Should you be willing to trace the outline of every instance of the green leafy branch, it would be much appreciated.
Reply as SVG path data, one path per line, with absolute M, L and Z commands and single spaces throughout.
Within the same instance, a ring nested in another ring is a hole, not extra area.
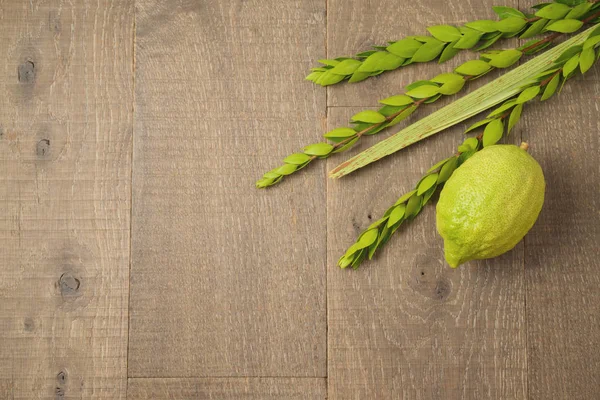
M 340 127 L 326 133 L 324 137 L 332 143 L 317 143 L 306 146 L 301 153 L 294 153 L 283 160 L 284 164 L 264 174 L 262 178 L 255 183 L 258 188 L 265 188 L 279 183 L 285 176 L 290 175 L 300 170 L 317 158 L 324 159 L 329 157 L 335 153 L 339 153 L 347 150 L 354 146 L 363 135 L 373 135 L 388 127 L 395 125 L 413 113 L 420 105 L 433 103 L 444 95 L 452 95 L 458 93 L 468 81 L 478 78 L 497 68 L 507 68 L 513 65 L 521 58 L 523 51 L 514 49 L 499 51 L 492 51 L 481 55 L 480 60 L 470 60 L 460 65 L 451 73 L 445 73 L 438 75 L 430 80 L 422 80 L 412 83 L 406 87 L 404 94 L 392 96 L 379 101 L 383 106 L 378 111 L 368 110 L 362 111 L 354 115 L 351 120 L 355 127 Z
M 439 64 L 451 59 L 462 50 L 471 49 L 478 51 L 484 50 L 500 39 L 513 37 L 530 38 L 545 32 L 554 32 L 550 39 L 544 39 L 526 44 L 527 54 L 532 54 L 545 48 L 553 38 L 562 33 L 572 33 L 578 31 L 587 22 L 592 22 L 600 16 L 599 12 L 600 6 L 599 0 L 588 1 L 576 0 L 556 0 L 552 3 L 542 3 L 534 6 L 535 14 L 525 14 L 515 8 L 498 6 L 493 8 L 501 20 L 479 20 L 470 22 L 458 27 L 450 25 L 437 25 L 426 28 L 432 36 L 410 36 L 395 42 L 391 42 L 386 46 L 374 46 L 374 50 L 359 53 L 354 58 L 346 57 L 318 60 L 323 66 L 313 68 L 306 79 L 322 86 L 332 85 L 347 79 L 350 83 L 362 81 L 370 77 L 415 63 L 427 62 L 438 59 Z
M 585 74 L 600 57 L 600 51 L 595 50 L 600 46 L 600 29 L 581 45 L 571 47 L 555 60 L 552 67 L 537 75 L 534 82 L 512 98 L 506 101 L 492 112 L 484 119 L 474 124 L 464 132 L 467 133 L 477 129 L 484 130 L 476 137 L 467 138 L 458 148 L 456 154 L 439 162 L 429 169 L 412 190 L 401 197 L 384 213 L 383 217 L 370 225 L 338 261 L 338 265 L 342 268 L 350 267 L 357 269 L 366 258 L 371 259 L 377 250 L 386 243 L 402 224 L 415 218 L 437 190 L 441 188 L 457 168 L 461 166 L 465 161 L 482 148 L 496 144 L 504 135 L 508 135 L 521 118 L 524 104 L 539 97 L 541 101 L 545 101 L 561 90 L 567 80 L 579 72 Z

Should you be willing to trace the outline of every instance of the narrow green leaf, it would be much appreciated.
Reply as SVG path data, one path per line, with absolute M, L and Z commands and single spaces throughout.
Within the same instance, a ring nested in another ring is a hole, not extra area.
M 565 18 L 570 19 L 579 19 L 587 13 L 593 5 L 592 3 L 586 1 L 574 7 L 565 17 Z
M 284 159 L 284 162 L 288 164 L 300 165 L 310 161 L 311 157 L 303 153 L 296 153 L 289 156 Z
M 474 21 L 466 23 L 465 26 L 476 30 L 482 32 L 489 33 L 498 31 L 499 30 L 495 27 L 498 22 L 499 21 L 485 20 L 477 20 L 479 21 Z
M 291 164 L 286 164 L 276 169 L 275 172 L 280 175 L 289 175 L 295 172 L 297 168 L 297 165 Z
M 460 154 L 459 158 L 458 156 L 457 166 L 461 166 L 465 162 L 472 156 L 477 152 L 475 150 L 471 150 Z
M 333 151 L 333 153 L 340 153 L 346 151 L 352 147 L 359 139 L 357 136 L 356 138 L 355 138 L 351 140 L 347 143 Z
M 490 70 L 491 66 L 487 63 L 481 60 L 471 60 L 462 64 L 455 69 L 457 73 L 468 76 L 476 76 L 486 72 Z
M 460 52 L 460 49 L 458 49 L 454 47 L 457 42 L 458 41 L 453 41 L 455 42 L 448 43 L 445 48 L 442 52 L 439 58 L 439 63 L 443 63 L 451 59 L 455 56 Z
M 388 52 L 404 58 L 409 58 L 413 57 L 415 53 L 422 45 L 422 43 L 418 41 L 411 38 L 405 38 L 394 43 L 390 45 L 386 48 Z
M 560 74 L 556 74 L 550 81 L 546 86 L 544 90 L 544 92 L 541 98 L 541 101 L 544 101 L 550 98 L 556 91 L 560 82 Z
M 599 42 L 600 44 L 600 35 L 596 36 L 594 36 L 589 38 L 585 41 L 583 45 L 583 49 L 587 49 L 595 47 Z
M 563 33 L 572 33 L 578 30 L 583 26 L 583 22 L 579 20 L 573 19 L 561 19 L 563 20 L 558 20 L 547 25 L 545 29 L 548 31 L 551 31 Z
M 567 78 L 573 73 L 574 73 L 577 68 L 579 64 L 579 55 L 576 55 L 567 61 L 563 67 L 563 75 L 566 79 Z
M 501 52 L 497 54 L 489 55 L 490 62 L 489 60 L 488 64 L 497 68 L 506 68 L 511 66 L 517 62 L 522 56 L 522 52 L 515 49 L 507 50 Z
M 319 63 L 330 66 L 335 66 L 339 64 L 340 62 L 340 61 L 333 59 L 321 59 L 317 61 L 319 62 Z
M 547 24 L 549 20 L 547 19 L 541 19 L 537 21 L 536 21 L 527 29 L 521 34 L 520 38 L 524 39 L 533 37 L 541 33 L 544 28 Z
M 312 144 L 307 146 L 303 149 L 304 153 L 309 154 L 307 155 L 323 156 L 328 155 L 333 150 L 333 146 L 331 144 L 325 143 L 315 143 L 317 144 Z
M 513 107 L 517 103 L 516 99 L 512 99 L 507 101 L 490 113 L 488 114 L 487 118 L 494 118 L 502 114 L 509 109 Z
M 488 124 L 485 128 L 482 141 L 484 148 L 497 143 L 502 137 L 504 130 L 504 125 L 502 120 L 496 119 Z
M 349 75 L 354 73 L 361 64 L 361 62 L 357 60 L 353 59 L 347 59 L 337 64 L 331 71 L 336 74 L 345 75 Z
M 480 40 L 483 33 L 475 30 L 471 30 L 465 33 L 464 33 L 462 38 L 455 44 L 454 43 L 454 48 L 459 49 L 469 49 L 475 46 Z
M 525 27 L 527 23 L 526 19 L 519 17 L 509 17 L 496 23 L 496 30 L 505 33 L 514 33 L 518 32 Z
M 356 243 L 358 245 L 357 248 L 362 249 L 370 246 L 377 239 L 378 235 L 378 229 L 370 229 L 361 234 Z
M 439 89 L 439 93 L 440 93 L 444 95 L 452 95 L 457 93 L 463 88 L 465 84 L 465 80 L 461 78 L 460 80 L 454 80 L 444 83 Z
M 387 227 L 389 228 L 396 224 L 398 222 L 404 217 L 406 209 L 406 205 L 402 204 L 399 205 L 395 207 L 394 207 L 388 219 Z
M 331 70 L 326 70 L 328 71 L 323 72 L 314 82 L 322 86 L 326 86 L 331 85 L 338 83 L 343 80 L 346 76 L 337 74 L 331 72 Z
M 418 99 L 430 97 L 435 95 L 439 93 L 439 87 L 434 85 L 423 85 L 408 91 L 407 90 L 406 94 L 414 98 L 418 98 Z
M 389 122 L 387 126 L 390 127 L 395 125 L 405 119 L 409 117 L 418 107 L 419 106 L 413 105 L 405 109 L 402 113 L 397 116 L 390 122 Z
M 389 117 L 394 114 L 406 108 L 406 106 L 399 106 L 385 105 L 379 109 L 378 112 L 386 117 Z
M 386 117 L 376 111 L 370 110 L 366 110 L 358 113 L 351 117 L 351 121 L 357 121 L 369 123 L 380 123 L 385 121 Z
M 485 49 L 491 46 L 503 36 L 503 32 L 497 32 L 499 33 L 493 35 L 489 38 L 485 39 L 482 44 L 474 49 L 476 51 L 480 51 Z
M 386 51 L 380 51 L 371 55 L 364 60 L 357 70 L 359 72 L 369 72 L 391 70 L 398 68 L 404 61 L 404 58 L 398 56 L 393 54 Z
M 458 157 L 454 156 L 456 157 L 451 157 L 443 166 L 440 171 L 437 180 L 437 184 L 441 184 L 447 181 L 457 166 Z
M 431 35 L 437 39 L 443 42 L 452 42 L 458 40 L 462 37 L 461 33 L 456 27 L 448 25 L 437 25 L 435 26 L 431 26 L 426 29 L 431 33 Z
M 451 158 L 447 158 L 437 163 L 428 170 L 427 173 L 428 173 L 432 172 L 436 170 L 445 164 L 445 163 L 453 157 L 449 157 Z
M 507 130 L 507 134 L 509 134 L 513 128 L 519 121 L 520 120 L 523 107 L 523 104 L 518 104 L 512 111 L 509 118 Z
M 554 63 L 556 64 L 560 64 L 565 62 L 569 60 L 574 56 L 579 54 L 582 51 L 583 47 L 582 45 L 577 45 L 569 48 L 565 51 L 556 59 Z
M 502 19 L 510 17 L 516 17 L 524 19 L 526 18 L 525 14 L 524 14 L 520 11 L 514 8 L 510 7 L 498 6 L 494 6 L 493 9 L 496 14 Z
M 370 74 L 365 72 L 361 72 L 357 71 L 350 77 L 349 82 L 352 83 L 356 83 L 364 80 L 371 76 L 370 75 Z
M 466 151 L 475 150 L 477 147 L 479 142 L 477 138 L 472 137 L 464 140 L 462 144 L 458 147 L 458 151 L 461 153 Z
M 416 189 L 407 193 L 402 196 L 396 201 L 395 205 L 397 205 L 401 204 L 405 202 L 409 199 L 416 193 Z
M 352 136 L 356 134 L 356 132 L 354 129 L 346 127 L 342 127 L 331 130 L 324 135 L 324 137 L 329 139 L 334 138 L 346 138 Z
M 541 88 L 538 86 L 533 86 L 523 90 L 516 100 L 517 104 L 522 104 L 527 102 L 531 100 L 537 96 L 540 92 Z
M 465 134 L 470 132 L 484 125 L 486 125 L 495 118 L 487 118 L 482 120 L 481 120 L 473 124 L 467 129 L 464 132 Z
M 534 14 L 538 17 L 544 18 L 552 20 L 558 20 L 564 18 L 572 9 L 568 6 L 563 4 L 557 3 L 552 3 L 535 12 L 537 13 Z
M 449 82 L 458 81 L 462 81 L 465 79 L 461 75 L 453 73 L 442 73 L 431 79 L 431 82 L 440 83 L 444 84 Z
M 379 101 L 379 103 L 385 104 L 386 105 L 397 106 L 401 106 L 410 104 L 414 103 L 414 100 L 410 97 L 406 95 L 395 95 Z
M 423 179 L 421 181 L 418 186 L 417 191 L 417 195 L 419 196 L 421 195 L 434 185 L 437 181 L 438 176 L 437 172 L 432 174 L 428 175 Z
M 418 195 L 415 195 L 410 198 L 407 203 L 406 207 L 405 214 L 407 218 L 411 217 L 415 215 L 420 211 L 421 205 L 422 197 Z
M 583 50 L 580 56 L 579 63 L 581 73 L 583 74 L 589 70 L 591 68 L 595 61 L 596 56 L 595 52 L 593 48 L 588 48 L 584 50 Z
M 414 62 L 427 62 L 431 61 L 437 57 L 441 53 L 445 46 L 445 43 L 434 39 L 436 41 L 431 41 L 422 45 L 415 53 L 411 59 Z
M 441 93 L 440 93 L 436 95 L 431 97 L 424 101 L 424 104 L 429 104 L 434 102 L 438 100 L 442 95 Z

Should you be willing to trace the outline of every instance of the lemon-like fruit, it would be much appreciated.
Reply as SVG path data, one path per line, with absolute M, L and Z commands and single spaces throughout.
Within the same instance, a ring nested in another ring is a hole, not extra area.
M 494 145 L 485 148 L 476 153 L 457 169 L 446 183 L 440 195 L 436 210 L 437 230 L 444 240 L 445 259 L 453 268 L 467 261 L 495 257 L 510 250 L 521 240 L 534 224 L 541 210 L 544 199 L 545 183 L 542 169 L 535 159 L 526 152 L 527 147 L 525 143 L 521 147 L 510 145 Z

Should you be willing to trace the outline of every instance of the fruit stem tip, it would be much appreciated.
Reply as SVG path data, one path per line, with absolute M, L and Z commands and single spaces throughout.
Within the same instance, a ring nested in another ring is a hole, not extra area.
M 523 142 L 520 144 L 520 148 L 524 150 L 524 151 L 528 151 L 529 146 L 527 142 Z

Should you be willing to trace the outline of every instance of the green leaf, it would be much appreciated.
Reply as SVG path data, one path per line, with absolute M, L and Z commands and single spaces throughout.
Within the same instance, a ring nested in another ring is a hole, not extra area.
M 398 205 L 403 203 L 412 197 L 417 191 L 416 189 L 407 193 L 402 196 L 396 201 L 395 205 Z
M 574 7 L 565 17 L 565 18 L 572 19 L 579 19 L 587 13 L 588 11 L 593 5 L 592 3 L 586 1 L 586 2 L 580 4 Z
M 454 156 L 449 159 L 443 166 L 440 171 L 437 180 L 437 184 L 440 184 L 446 182 L 452 174 L 455 169 L 456 170 L 458 157 Z
M 427 80 L 417 80 L 419 81 L 415 81 L 405 87 L 405 91 L 408 91 L 416 88 L 420 86 L 426 85 L 430 85 L 435 84 L 431 81 Z
M 464 79 L 462 76 L 454 73 L 442 73 L 431 79 L 431 82 L 440 83 L 444 84 L 449 82 L 456 81 L 463 81 Z
M 589 70 L 591 68 L 595 61 L 596 56 L 595 52 L 593 48 L 590 48 L 583 50 L 580 56 L 579 63 L 581 73 L 583 74 Z
M 544 28 L 547 24 L 549 20 L 547 19 L 541 19 L 539 20 L 534 22 L 529 28 L 525 30 L 525 32 L 521 34 L 520 38 L 524 39 L 533 37 L 541 33 Z
M 356 243 L 358 249 L 362 249 L 368 247 L 373 243 L 374 243 L 378 236 L 378 229 L 371 229 L 362 233 L 358 239 Z
M 567 61 L 563 67 L 563 76 L 566 78 L 573 74 L 577 68 L 579 64 L 579 55 L 576 55 Z
M 439 89 L 439 93 L 443 94 L 444 95 L 451 95 L 457 93 L 462 89 L 465 84 L 465 80 L 461 78 L 460 80 L 452 80 L 448 82 L 443 84 Z
M 468 138 L 459 146 L 458 151 L 462 153 L 463 152 L 471 150 L 475 150 L 477 147 L 479 142 L 477 138 L 471 137 L 472 138 Z
M 413 105 L 405 109 L 402 113 L 397 116 L 390 122 L 386 125 L 389 127 L 393 126 L 405 119 L 413 113 L 418 107 L 419 106 Z
M 422 45 L 422 43 L 418 41 L 411 38 L 405 38 L 394 43 L 390 45 L 386 48 L 388 52 L 404 58 L 409 58 L 413 57 L 415 53 Z
M 468 76 L 476 76 L 484 73 L 490 70 L 491 66 L 487 63 L 481 60 L 471 60 L 462 64 L 455 69 L 457 73 Z
M 522 56 L 522 52 L 515 49 L 507 50 L 501 52 L 497 54 L 491 55 L 489 57 L 490 61 L 487 63 L 490 65 L 497 68 L 506 68 L 511 66 L 517 62 Z
M 571 7 L 575 6 L 582 3 L 583 2 L 587 1 L 585 0 L 554 0 L 555 2 L 567 5 Z
M 554 62 L 556 64 L 560 64 L 565 62 L 569 60 L 574 56 L 579 54 L 582 51 L 583 47 L 582 45 L 577 45 L 569 48 L 560 55 Z
M 303 150 L 305 154 L 319 156 L 325 156 L 329 154 L 333 150 L 333 146 L 331 144 L 325 143 L 315 143 L 317 144 L 312 144 L 305 147 Z
M 494 118 L 502 114 L 507 110 L 511 108 L 516 104 L 517 104 L 516 99 L 511 99 L 502 104 L 501 106 L 497 108 L 489 114 L 488 114 L 487 118 Z
M 337 138 L 346 138 L 352 136 L 356 134 L 356 132 L 354 129 L 346 127 L 340 127 L 342 128 L 337 128 L 330 131 L 325 134 L 324 137 L 328 139 Z
M 592 48 L 598 44 L 599 42 L 600 44 L 600 35 L 596 36 L 594 36 L 589 38 L 585 41 L 583 45 L 583 49 L 587 49 Z
M 488 124 L 485 128 L 482 141 L 484 148 L 488 146 L 493 145 L 499 141 L 502 137 L 504 130 L 504 125 L 502 120 L 496 119 Z
M 487 33 L 499 31 L 498 30 L 495 25 L 499 22 L 498 21 L 486 20 L 477 20 L 479 21 L 474 21 L 466 23 L 465 26 L 474 29 L 478 31 Z
M 476 51 L 480 51 L 485 49 L 491 46 L 503 36 L 503 32 L 497 32 L 499 33 L 495 34 L 489 38 L 484 40 L 484 42 L 479 46 L 474 49 Z
M 284 163 L 290 164 L 299 165 L 303 164 L 311 160 L 311 157 L 303 153 L 296 153 L 289 156 L 284 159 Z
M 359 72 L 369 72 L 391 70 L 398 68 L 404 61 L 404 58 L 398 56 L 388 52 L 384 51 L 380 51 L 373 54 L 368 57 L 363 61 L 361 66 L 356 70 Z
M 568 6 L 563 4 L 557 3 L 552 3 L 535 12 L 535 16 L 552 20 L 558 20 L 564 18 L 572 9 Z
M 460 52 L 460 49 L 456 49 L 454 46 L 457 42 L 458 41 L 453 41 L 455 42 L 448 43 L 444 50 L 442 52 L 439 58 L 439 63 L 443 63 L 451 59 L 455 56 Z
M 399 204 L 401 205 L 395 206 L 393 210 L 389 216 L 387 226 L 389 228 L 396 224 L 398 222 L 404 217 L 406 209 L 406 206 L 403 204 Z
M 291 164 L 286 164 L 276 169 L 275 172 L 276 173 L 280 175 L 289 175 L 295 172 L 297 168 L 297 165 Z
M 441 53 L 445 46 L 445 43 L 434 39 L 435 40 L 423 44 L 415 53 L 411 59 L 414 62 L 427 62 L 431 61 L 437 57 Z
M 406 106 L 399 106 L 385 105 L 379 109 L 378 112 L 383 115 L 387 117 L 386 118 L 406 108 Z
M 386 224 L 382 229 L 376 242 L 372 244 L 369 248 L 368 256 L 369 260 L 372 259 L 373 256 L 377 249 L 386 239 L 389 235 L 391 233 L 389 229 Z
M 351 140 L 347 143 L 340 147 L 336 149 L 333 153 L 340 153 L 345 151 L 351 148 L 359 139 L 359 137 L 357 137 Z
M 410 104 L 414 103 L 414 100 L 410 97 L 406 95 L 396 95 L 383 99 L 378 102 L 386 105 L 397 106 L 401 106 Z
M 323 72 L 314 82 L 322 86 L 326 86 L 331 85 L 338 83 L 344 79 L 346 77 L 343 75 L 339 75 L 331 72 L 331 70 L 326 70 L 328 71 Z
M 418 186 L 417 191 L 417 195 L 420 196 L 432 187 L 437 181 L 438 176 L 437 172 L 432 174 L 428 175 L 423 179 L 421 181 Z
M 454 46 L 455 49 L 469 49 L 475 46 L 479 41 L 483 33 L 475 30 L 471 30 L 463 34 L 463 36 Z
M 443 42 L 452 42 L 458 40 L 462 37 L 461 33 L 456 27 L 448 25 L 437 25 L 426 28 L 431 34 L 431 35 L 437 39 Z
M 559 83 L 560 83 L 560 76 L 561 75 L 557 74 L 550 81 L 546 86 L 543 94 L 540 101 L 544 101 L 550 98 L 555 93 Z
M 541 88 L 538 86 L 532 86 L 522 91 L 520 95 L 518 96 L 516 100 L 517 104 L 522 104 L 527 102 L 531 100 L 537 96 L 540 92 Z
M 465 134 L 470 132 L 484 125 L 486 125 L 491 121 L 495 119 L 493 118 L 487 118 L 482 120 L 481 120 L 473 124 L 464 132 Z
M 436 186 L 432 186 L 428 191 L 423 194 L 423 196 L 422 205 L 425 206 L 432 196 L 436 189 Z
M 509 17 L 496 23 L 496 30 L 505 33 L 513 33 L 518 32 L 525 27 L 527 23 L 526 19 L 519 17 Z
M 501 6 L 495 6 L 493 7 L 492 7 L 495 13 L 502 19 L 510 17 L 516 17 L 524 19 L 526 18 L 525 14 L 524 14 L 520 11 L 514 8 Z
M 385 121 L 386 117 L 379 113 L 375 111 L 371 110 L 366 110 L 358 113 L 351 117 L 351 121 L 357 121 L 369 123 L 380 123 Z
M 408 91 L 407 90 L 406 94 L 414 98 L 419 98 L 419 99 L 433 96 L 439 93 L 439 87 L 434 85 L 423 85 Z
M 447 158 L 437 163 L 428 170 L 427 173 L 428 173 L 432 172 L 436 170 L 445 164 L 445 163 L 453 157 L 449 157 L 451 158 Z
M 561 70 L 561 68 L 552 68 L 550 69 L 545 71 L 537 75 L 536 75 L 535 79 L 541 82 L 543 79 L 544 78 L 554 74 L 557 71 Z
M 421 207 L 422 196 L 416 195 L 411 197 L 410 198 L 407 203 L 406 207 L 405 214 L 407 218 L 414 216 L 420 211 Z
M 365 72 L 361 72 L 357 71 L 350 77 L 349 82 L 352 83 L 356 83 L 364 80 L 371 76 L 370 75 L 370 74 Z
M 562 20 L 558 20 L 547 25 L 545 29 L 548 31 L 551 31 L 563 33 L 572 33 L 578 30 L 583 26 L 583 22 L 579 20 L 573 19 L 564 19 Z
M 339 64 L 340 62 L 340 61 L 333 59 L 321 59 L 317 61 L 319 62 L 319 63 L 330 66 L 335 66 Z
M 507 134 L 509 134 L 514 126 L 518 123 L 521 117 L 522 110 L 523 108 L 523 104 L 518 104 L 512 111 L 509 118 L 507 130 Z
M 331 71 L 334 73 L 342 75 L 349 75 L 354 73 L 361 64 L 361 61 L 353 59 L 346 59 L 335 66 Z
M 458 158 L 457 165 L 459 166 L 463 164 L 467 160 L 477 152 L 478 151 L 473 150 L 462 153 Z

